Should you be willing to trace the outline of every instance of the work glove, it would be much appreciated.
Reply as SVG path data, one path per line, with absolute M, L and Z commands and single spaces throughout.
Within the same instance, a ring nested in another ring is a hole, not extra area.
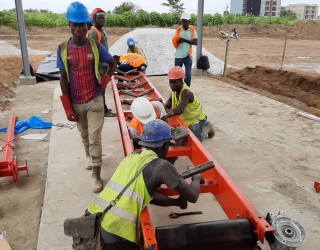
M 186 199 L 185 199 L 181 196 L 179 196 L 178 200 L 180 209 L 186 209 L 188 205 L 188 203 Z
M 61 96 L 60 97 L 61 101 L 66 114 L 68 120 L 74 122 L 78 120 L 73 110 L 71 105 L 71 101 L 69 95 L 63 95 Z
M 201 175 L 197 174 L 196 174 L 192 176 L 191 179 L 193 181 L 197 180 L 198 178 L 200 183 L 201 184 L 205 184 L 205 180 Z
M 107 84 L 110 82 L 111 78 L 109 75 L 104 75 L 101 79 L 100 83 L 100 87 L 104 89 L 105 87 L 106 89 Z

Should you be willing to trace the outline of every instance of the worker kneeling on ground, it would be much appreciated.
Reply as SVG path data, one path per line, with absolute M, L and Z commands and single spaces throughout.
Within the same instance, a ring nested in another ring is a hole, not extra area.
M 204 183 L 203 178 L 199 175 L 194 175 L 189 185 L 179 174 L 171 163 L 164 159 L 171 143 L 171 133 L 169 125 L 160 119 L 148 122 L 144 127 L 142 138 L 139 144 L 145 147 L 141 152 L 135 152 L 128 155 L 119 165 L 104 189 L 88 206 L 87 212 L 91 214 L 95 214 L 103 211 L 110 204 L 115 204 L 105 214 L 101 223 L 101 236 L 104 243 L 104 249 L 140 249 L 139 245 L 140 239 L 140 213 L 149 203 L 161 206 L 177 206 L 183 209 L 187 208 L 188 201 L 194 203 L 198 200 L 200 189 L 200 183 Z M 164 183 L 168 188 L 176 190 L 180 194 L 179 198 L 171 198 L 155 192 Z M 125 192 L 120 198 L 115 200 L 117 196 L 132 179 L 134 180 Z M 142 169 L 141 173 L 134 179 L 135 174 Z
M 147 67 L 146 59 L 142 56 L 138 54 L 134 53 L 128 53 L 120 56 L 116 55 L 113 56 L 118 65 L 118 70 L 125 72 L 135 69 L 136 69 L 139 71 L 145 71 Z
M 144 125 L 151 121 L 156 119 L 160 119 L 167 123 L 168 123 L 167 114 L 164 107 L 162 103 L 158 101 L 150 101 L 144 97 L 139 97 L 134 100 L 131 105 L 131 110 L 133 117 L 129 125 L 129 129 L 131 137 L 134 142 L 134 146 L 141 139 L 143 132 Z M 175 141 L 175 146 L 181 146 L 186 144 L 186 137 L 188 136 L 188 132 L 182 127 L 175 128 L 171 128 L 171 132 L 172 136 Z M 177 157 L 172 157 L 167 159 L 173 164 L 177 159 Z
M 207 135 L 209 139 L 214 137 L 215 132 L 211 123 L 209 122 L 201 104 L 188 86 L 184 83 L 183 78 L 186 76 L 182 68 L 178 66 L 174 66 L 169 70 L 168 75 L 169 82 L 172 92 L 170 97 L 165 104 L 165 107 L 172 110 L 175 115 L 179 115 L 180 117 L 197 138 L 202 141 Z
M 131 106 L 131 110 L 133 117 L 129 125 L 129 129 L 130 133 L 132 139 L 136 139 L 140 140 L 142 136 L 143 130 L 144 125 L 149 122 L 156 119 L 160 119 L 166 122 L 167 124 L 167 114 L 163 105 L 163 104 L 158 101 L 149 101 L 147 98 L 143 97 L 138 97 L 132 102 Z

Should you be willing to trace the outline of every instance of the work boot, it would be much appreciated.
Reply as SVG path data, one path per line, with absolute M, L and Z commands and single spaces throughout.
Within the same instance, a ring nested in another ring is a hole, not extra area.
M 215 132 L 212 125 L 210 121 L 207 121 L 204 126 L 202 130 L 202 137 L 203 139 L 207 137 L 209 138 L 213 138 L 215 134 Z
M 102 187 L 103 188 L 101 177 L 100 179 L 101 166 L 93 166 L 92 169 L 92 191 L 96 193 L 102 191 Z
M 92 170 L 91 157 L 90 156 L 86 156 L 86 162 L 85 169 L 90 170 Z

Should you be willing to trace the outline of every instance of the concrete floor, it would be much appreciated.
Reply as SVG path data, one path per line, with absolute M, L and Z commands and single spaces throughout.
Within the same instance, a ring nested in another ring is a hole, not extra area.
M 205 140 L 203 144 L 226 171 L 260 213 L 265 216 L 269 212 L 284 211 L 290 217 L 301 223 L 307 231 L 308 239 L 305 245 L 298 249 L 317 249 L 320 242 L 319 234 L 320 212 L 320 199 L 313 189 L 313 180 L 319 179 L 320 143 L 319 139 L 320 123 L 309 120 L 296 116 L 297 110 L 291 107 L 251 92 L 243 90 L 207 77 L 193 77 L 192 86 L 195 93 L 200 99 L 209 118 L 216 128 L 216 136 L 211 140 Z M 90 190 L 90 172 L 84 169 L 85 156 L 77 129 L 64 129 L 58 130 L 55 126 L 51 132 L 46 191 L 41 219 L 37 250 L 56 250 L 71 249 L 71 238 L 64 236 L 63 229 L 63 221 L 68 218 L 81 216 L 94 195 Z M 169 219 L 168 215 L 170 211 L 179 212 L 177 208 L 160 208 L 150 205 L 150 211 L 154 226 L 220 219 L 225 218 L 225 214 L 211 196 L 202 195 L 198 203 L 189 206 L 188 211 L 202 210 L 204 214 L 181 218 L 177 220 Z M 123 154 L 117 118 L 106 118 L 103 133 L 103 144 L 104 160 L 102 178 L 106 182 L 122 158 Z M 59 99 L 60 91 L 58 86 L 54 94 L 53 123 L 67 122 Z M 166 77 L 149 77 L 151 81 L 166 99 L 170 91 Z M 114 108 L 110 88 L 107 92 L 108 107 Z M 178 166 L 185 167 L 182 159 Z M 268 245 L 264 244 L 263 249 L 269 249 Z

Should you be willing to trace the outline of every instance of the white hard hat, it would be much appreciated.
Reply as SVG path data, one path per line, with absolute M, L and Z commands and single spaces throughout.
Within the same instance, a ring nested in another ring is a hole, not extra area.
M 185 12 L 183 13 L 182 14 L 180 19 L 183 20 L 181 19 L 190 20 L 191 19 L 191 15 L 189 13 Z
M 131 111 L 134 117 L 144 124 L 148 123 L 148 122 L 156 119 L 156 114 L 152 104 L 147 98 L 143 97 L 138 97 L 132 102 L 131 107 Z

